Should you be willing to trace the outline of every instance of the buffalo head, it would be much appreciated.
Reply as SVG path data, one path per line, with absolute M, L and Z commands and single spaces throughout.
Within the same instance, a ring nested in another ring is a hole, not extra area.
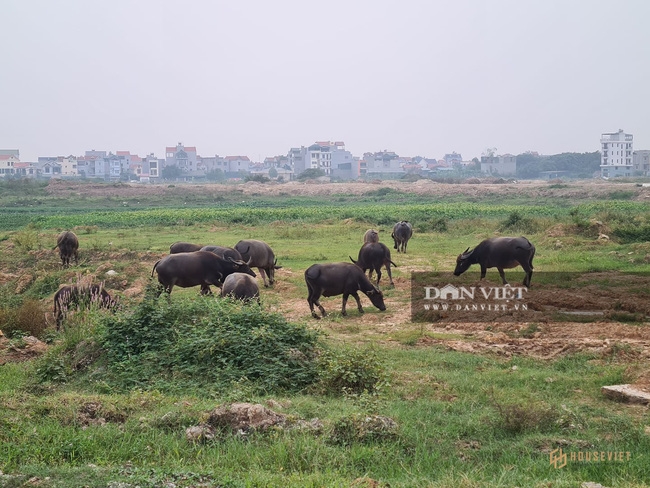
M 373 305 L 381 311 L 385 311 L 386 307 L 384 301 L 382 292 L 375 286 L 373 285 L 372 290 L 365 292 L 365 293 L 371 301 Z
M 453 273 L 456 277 L 463 273 L 473 264 L 470 258 L 473 251 L 469 251 L 469 246 L 465 251 L 457 257 L 455 269 Z

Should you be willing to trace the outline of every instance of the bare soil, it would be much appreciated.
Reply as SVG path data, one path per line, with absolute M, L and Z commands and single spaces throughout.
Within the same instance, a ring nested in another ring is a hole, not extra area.
M 132 183 L 98 184 L 52 179 L 46 189 L 50 195 L 62 197 L 73 195 L 92 197 L 111 196 L 125 199 L 150 196 L 177 195 L 185 191 L 190 192 L 194 195 L 211 195 L 235 192 L 246 195 L 277 196 L 319 196 L 342 195 L 362 195 L 380 188 L 388 188 L 401 192 L 444 197 L 457 196 L 477 197 L 488 194 L 508 196 L 522 196 L 532 199 L 543 197 L 560 197 L 570 199 L 594 198 L 605 197 L 615 191 L 632 191 L 636 200 L 647 201 L 650 197 L 650 187 L 640 187 L 633 183 L 614 183 L 602 180 L 582 180 L 578 182 L 567 182 L 532 180 L 513 182 L 508 180 L 492 179 L 479 180 L 474 178 L 458 184 L 442 183 L 424 179 L 410 183 L 401 181 L 383 181 L 328 183 L 312 181 L 305 182 L 265 183 L 250 182 L 237 184 L 193 184 L 179 183 L 171 185 L 161 184 L 156 185 Z

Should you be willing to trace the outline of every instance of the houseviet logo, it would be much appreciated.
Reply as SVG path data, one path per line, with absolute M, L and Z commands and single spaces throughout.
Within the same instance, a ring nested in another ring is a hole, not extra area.
M 550 464 L 554 466 L 557 469 L 563 468 L 567 463 L 567 454 L 562 452 L 561 448 L 551 451 L 550 456 Z
M 550 452 L 550 465 L 554 466 L 555 469 L 559 469 L 565 467 L 569 461 L 573 463 L 574 462 L 588 463 L 593 462 L 619 462 L 630 461 L 631 457 L 631 451 L 577 451 L 566 453 L 559 448 Z

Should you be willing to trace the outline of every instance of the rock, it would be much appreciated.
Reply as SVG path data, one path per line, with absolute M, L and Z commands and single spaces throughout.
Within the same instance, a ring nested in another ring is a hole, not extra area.
M 194 443 L 204 442 L 208 440 L 212 440 L 214 437 L 214 430 L 209 426 L 203 425 L 189 427 L 185 430 L 185 434 L 186 438 L 189 442 Z
M 599 483 L 593 482 L 584 482 L 581 484 L 581 488 L 608 488 Z
M 608 241 L 610 239 L 608 235 L 601 233 L 600 232 L 596 240 L 603 240 Z
M 601 386 L 601 391 L 604 395 L 613 400 L 627 403 L 648 404 L 650 403 L 650 393 L 633 388 L 630 384 L 624 384 L 622 385 Z
M 267 408 L 260 404 L 242 403 L 235 403 L 218 407 L 210 413 L 207 421 L 208 425 L 215 429 L 236 432 L 247 433 L 251 431 L 264 431 L 274 426 L 282 426 L 286 421 L 286 416 L 275 412 Z

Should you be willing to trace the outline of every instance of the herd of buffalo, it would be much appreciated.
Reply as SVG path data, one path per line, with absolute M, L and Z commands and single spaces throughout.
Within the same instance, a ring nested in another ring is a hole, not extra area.
M 275 283 L 275 269 L 281 269 L 269 244 L 259 240 L 247 239 L 238 242 L 233 248 L 213 245 L 205 246 L 183 242 L 176 242 L 170 246 L 170 253 L 154 264 L 151 275 L 157 274 L 160 290 L 170 294 L 174 286 L 185 287 L 201 286 L 201 295 L 211 294 L 210 285 L 221 288 L 221 296 L 229 296 L 242 300 L 259 300 L 260 293 L 253 268 L 257 268 L 266 288 Z M 358 292 L 363 292 L 380 311 L 386 310 L 382 292 L 378 286 L 382 275 L 381 268 L 385 267 L 391 287 L 393 283 L 390 265 L 394 265 L 389 248 L 379 241 L 378 231 L 371 229 L 364 234 L 363 243 L 356 261 L 350 256 L 351 263 L 343 262 L 311 265 L 304 273 L 308 294 L 307 300 L 313 317 L 320 318 L 313 308 L 317 306 L 323 317 L 327 313 L 318 300 L 322 297 L 342 295 L 342 315 L 346 315 L 346 304 L 350 295 L 356 300 L 358 311 L 363 312 Z M 503 270 L 521 265 L 526 274 L 523 284 L 529 288 L 533 270 L 534 246 L 526 237 L 497 237 L 484 240 L 471 250 L 467 249 L 457 257 L 454 275 L 459 276 L 473 264 L 480 264 L 482 280 L 488 268 L 497 267 L 503 283 L 507 284 Z M 65 285 L 57 291 L 54 298 L 54 314 L 58 331 L 67 311 L 75 307 L 88 307 L 92 302 L 101 308 L 114 309 L 118 303 L 102 286 L 94 284 L 89 286 Z M 71 230 L 58 235 L 57 246 L 63 266 L 69 266 L 72 259 L 77 263 L 79 243 L 77 236 Z M 397 252 L 406 253 L 407 245 L 413 234 L 412 223 L 401 220 L 394 225 L 391 235 Z M 376 274 L 376 283 L 371 282 L 373 270 Z

